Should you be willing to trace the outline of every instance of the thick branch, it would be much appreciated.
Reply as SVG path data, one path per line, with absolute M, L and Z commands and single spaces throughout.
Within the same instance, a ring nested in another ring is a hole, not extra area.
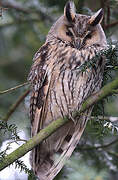
M 33 149 L 34 147 L 40 143 L 54 132 L 60 127 L 66 123 L 67 123 L 69 119 L 66 116 L 65 118 L 61 118 L 53 122 L 46 127 L 46 128 L 41 130 L 37 135 L 32 138 L 26 143 L 21 146 L 17 149 L 5 157 L 4 157 L 3 161 L 0 162 L 0 170 L 2 170 L 6 167 L 11 164 L 16 160 L 24 155 L 29 151 Z M 80 112 L 75 112 L 73 118 L 74 118 L 79 115 L 87 109 L 107 96 L 111 95 L 113 92 L 113 90 L 118 88 L 118 78 L 116 79 L 110 83 L 106 85 L 97 93 L 88 98 L 83 104 L 81 108 Z

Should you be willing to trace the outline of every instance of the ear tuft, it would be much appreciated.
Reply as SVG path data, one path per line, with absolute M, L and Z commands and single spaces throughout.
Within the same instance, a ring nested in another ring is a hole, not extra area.
M 64 11 L 64 15 L 69 22 L 74 22 L 75 18 L 76 10 L 75 11 L 75 6 L 73 1 L 68 1 L 65 6 Z
M 93 16 L 92 15 L 89 21 L 90 25 L 92 26 L 96 26 L 96 25 L 101 23 L 103 18 L 104 13 L 103 9 L 98 10 Z

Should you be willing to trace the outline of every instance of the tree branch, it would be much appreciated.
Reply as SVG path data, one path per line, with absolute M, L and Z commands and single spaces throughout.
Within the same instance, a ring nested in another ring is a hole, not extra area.
M 109 153 L 111 155 L 116 156 L 114 157 L 118 158 L 118 153 L 113 152 L 111 151 L 107 151 L 107 153 Z
M 118 143 L 118 139 L 115 140 L 107 144 L 102 145 L 98 146 L 94 146 L 82 147 L 78 147 L 78 150 L 83 150 L 81 151 L 85 150 L 84 151 L 98 149 L 104 149 L 109 147 L 117 143 Z
M 92 116 L 88 118 L 93 119 L 98 118 L 100 120 L 105 120 L 109 122 L 114 122 L 118 121 L 118 117 L 110 116 Z
M 41 7 L 37 6 L 36 6 L 34 10 L 30 7 L 29 8 L 25 8 L 23 4 L 22 3 L 18 3 L 18 2 L 11 0 L 13 1 L 9 0 L 1 0 L 1 5 L 3 8 L 7 8 L 14 9 L 17 11 L 19 11 L 23 13 L 28 14 L 35 13 L 40 16 L 42 20 L 49 20 L 51 23 L 54 22 L 54 19 L 49 15 L 45 12 L 43 12 L 43 9 Z
M 13 2 L 2 0 L 1 1 L 1 6 L 7 8 L 12 8 L 18 10 L 16 11 L 20 11 L 24 13 L 29 13 L 29 12 L 26 8 L 22 7 L 19 3 Z
M 66 116 L 65 118 L 61 118 L 51 123 L 45 128 L 40 131 L 37 135 L 31 138 L 31 139 L 11 153 L 2 159 L 0 163 L 0 170 L 4 170 L 3 169 L 11 164 L 19 158 L 23 156 L 29 151 L 33 149 L 34 147 L 40 143 L 54 132 L 59 128 L 69 121 L 69 120 Z M 79 115 L 87 109 L 92 106 L 96 103 L 97 103 L 104 98 L 112 94 L 114 89 L 118 89 L 118 78 L 117 78 L 110 83 L 104 86 L 100 91 L 95 94 L 94 94 L 90 97 L 83 103 L 80 111 L 74 113 L 73 118 L 77 117 Z
M 118 21 L 114 21 L 116 22 L 112 22 L 111 24 L 107 24 L 105 25 L 105 29 L 113 27 L 117 25 L 118 25 Z
M 40 21 L 40 20 L 37 16 L 37 18 L 23 19 L 19 19 L 16 21 L 11 22 L 2 24 L 0 24 L 0 28 L 6 28 L 10 26 L 18 25 L 19 23 L 22 24 L 31 23 L 29 22 L 35 23 L 39 23 Z M 6 64 L 6 61 L 5 63 L 1 63 L 2 65 Z
M 16 109 L 26 96 L 29 94 L 30 90 L 29 89 L 25 91 L 17 100 L 11 107 L 6 115 L 3 119 L 5 121 L 7 121 Z
M 22 84 L 21 84 L 6 90 L 2 91 L 0 91 L 0 95 L 13 91 L 24 86 L 29 84 L 30 83 L 26 82 Z

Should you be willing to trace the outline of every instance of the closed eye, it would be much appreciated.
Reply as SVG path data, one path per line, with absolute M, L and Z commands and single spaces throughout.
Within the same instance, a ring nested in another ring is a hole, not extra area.
M 72 37 L 73 35 L 71 31 L 69 29 L 66 33 L 66 35 Z
M 91 39 L 92 35 L 92 33 L 91 33 L 87 34 L 88 35 L 84 38 L 88 39 Z

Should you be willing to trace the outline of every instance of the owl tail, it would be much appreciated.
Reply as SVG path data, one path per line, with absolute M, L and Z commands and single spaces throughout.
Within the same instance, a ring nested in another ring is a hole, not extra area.
M 48 173 L 46 174 L 47 178 L 46 180 L 53 180 L 54 178 L 59 172 L 63 167 L 68 159 L 69 159 L 77 145 L 80 139 L 85 127 L 85 123 L 83 128 L 82 126 L 81 128 L 80 124 L 77 124 L 75 130 L 74 135 L 73 133 L 72 137 L 67 145 L 65 146 L 63 151 L 59 158 L 55 161 L 53 165 L 50 169 Z
M 74 124 L 74 132 L 71 134 L 69 134 L 69 137 L 71 137 L 68 142 L 64 140 L 57 152 L 57 153 L 54 153 L 53 152 L 53 156 L 50 154 L 46 154 L 47 153 L 45 151 L 46 147 L 38 147 L 34 149 L 32 155 L 33 159 L 32 163 L 33 162 L 32 166 L 35 173 L 39 180 L 53 180 L 56 175 L 57 175 L 64 165 L 65 163 L 70 157 L 72 153 L 76 147 L 80 139 L 86 125 L 87 119 L 86 117 L 84 120 L 84 123 L 80 124 L 80 118 L 78 123 L 77 121 L 77 124 Z M 42 158 L 41 159 L 41 154 L 43 154 Z M 58 134 L 57 136 L 57 142 L 58 140 Z M 61 152 L 58 151 L 61 149 Z M 55 159 L 54 161 L 54 157 L 55 155 Z M 45 154 L 45 158 L 44 155 L 45 153 L 46 155 Z M 41 160 L 40 161 L 40 162 L 37 161 Z M 56 155 L 56 154 L 57 154 L 57 158 Z M 83 121 L 83 117 L 82 120 Z M 61 128 L 60 129 L 61 131 Z M 62 154 L 59 154 L 60 153 Z

